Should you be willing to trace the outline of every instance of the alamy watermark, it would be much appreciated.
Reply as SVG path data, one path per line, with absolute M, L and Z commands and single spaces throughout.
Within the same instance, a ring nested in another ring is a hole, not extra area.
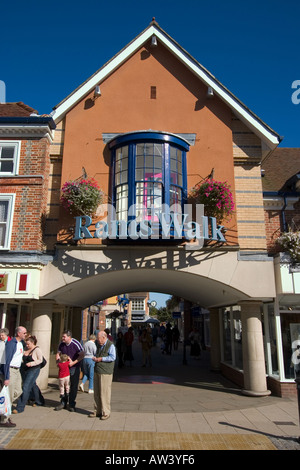
M 123 220 L 118 219 L 114 205 L 104 204 L 98 207 L 97 215 L 101 220 L 93 224 L 92 217 L 85 215 L 75 217 L 76 222 L 74 233 L 74 240 L 78 240 L 91 238 L 106 239 L 114 239 L 125 240 L 129 238 L 133 240 L 142 239 L 159 240 L 181 239 L 184 238 L 188 241 L 196 240 L 196 246 L 186 246 L 186 249 L 190 249 L 202 247 L 205 240 L 213 240 L 219 242 L 226 242 L 223 232 L 223 226 L 218 224 L 216 218 L 210 217 L 204 215 L 204 207 L 201 203 L 192 208 L 190 204 L 185 204 L 182 212 L 180 205 L 169 206 L 164 203 L 159 209 L 156 207 L 147 207 L 134 205 L 129 208 L 127 215 Z
M 6 103 L 6 86 L 4 81 L 0 80 L 0 103 Z
M 298 105 L 300 102 L 300 80 L 294 80 L 291 87 L 292 89 L 296 89 L 295 90 L 292 94 L 291 99 L 293 104 Z

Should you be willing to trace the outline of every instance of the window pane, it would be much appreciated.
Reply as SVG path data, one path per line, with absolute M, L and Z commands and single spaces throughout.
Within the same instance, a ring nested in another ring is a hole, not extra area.
M 136 158 L 136 168 L 144 168 L 144 156 L 142 155 L 138 155 Z
M 144 144 L 136 144 L 136 155 L 142 155 L 143 157 L 144 153 Z
M 8 160 L 8 161 L 3 160 L 0 162 L 1 166 L 0 171 L 3 172 L 12 173 L 13 171 L 13 161 Z
M 6 230 L 6 224 L 4 224 L 0 223 L 0 247 L 4 247 L 5 246 Z
M 154 166 L 157 168 L 162 168 L 162 157 L 160 156 L 155 156 L 154 161 Z
M 154 155 L 157 156 L 162 156 L 163 154 L 163 144 L 154 144 Z
M 148 168 L 152 168 L 153 166 L 153 158 L 152 154 L 151 156 L 148 156 L 150 155 L 146 156 L 145 161 L 145 167 Z
M 13 159 L 14 155 L 14 153 L 15 147 L 11 146 L 5 147 L 3 145 L 1 153 L 1 159 L 8 158 Z
M 7 222 L 8 214 L 9 201 L 0 201 L 0 222 Z

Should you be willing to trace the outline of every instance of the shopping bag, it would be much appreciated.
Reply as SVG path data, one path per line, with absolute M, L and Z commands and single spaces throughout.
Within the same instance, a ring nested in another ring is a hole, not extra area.
M 11 405 L 9 393 L 8 386 L 3 386 L 3 387 L 0 393 L 0 415 L 4 415 L 7 416 L 11 415 Z

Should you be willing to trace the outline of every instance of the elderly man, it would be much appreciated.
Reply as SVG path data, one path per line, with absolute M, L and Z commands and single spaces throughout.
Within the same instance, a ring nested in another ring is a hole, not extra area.
M 70 390 L 69 397 L 66 396 L 62 397 L 61 402 L 55 409 L 57 411 L 67 407 L 67 403 L 69 399 L 69 411 L 73 412 L 77 410 L 75 408 L 78 388 L 79 383 L 80 369 L 80 362 L 84 357 L 85 353 L 82 346 L 79 341 L 72 337 L 72 333 L 69 329 L 63 332 L 61 342 L 58 348 L 58 351 L 56 355 L 56 361 L 59 361 L 60 357 L 60 354 L 66 354 L 70 359 Z
M 89 417 L 100 417 L 101 420 L 105 420 L 110 417 L 111 409 L 111 390 L 113 374 L 116 357 L 116 350 L 114 344 L 108 339 L 107 335 L 104 331 L 98 332 L 98 339 L 96 356 L 93 359 L 95 363 L 94 378 L 94 393 L 95 409 L 94 413 L 90 414 Z
M 17 400 L 22 393 L 22 381 L 20 371 L 23 355 L 24 350 L 23 345 L 27 331 L 25 327 L 20 326 L 16 328 L 15 337 L 11 341 L 7 342 L 6 341 L 5 350 L 4 381 L 4 385 L 9 387 L 8 388 L 11 402 L 11 406 L 15 400 Z M 9 417 L 2 417 L 0 425 L 2 427 L 12 427 L 16 426 Z

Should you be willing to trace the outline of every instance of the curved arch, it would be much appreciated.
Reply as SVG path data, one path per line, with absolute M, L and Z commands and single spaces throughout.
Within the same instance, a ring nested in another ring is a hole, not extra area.
M 240 260 L 235 252 L 231 251 L 189 252 L 184 250 L 130 246 L 126 247 L 104 247 L 100 249 L 81 249 L 63 248 L 57 251 L 55 259 L 44 268 L 42 276 L 40 294 L 40 299 L 50 299 L 63 304 L 83 307 L 116 294 L 140 291 L 154 291 L 177 295 L 197 303 L 206 308 L 229 305 L 246 299 L 269 301 L 275 296 L 275 282 L 272 262 L 264 261 L 248 261 Z
M 83 278 L 49 293 L 47 297 L 55 299 L 59 303 L 76 306 L 86 307 L 103 299 L 122 293 L 144 291 L 154 291 L 182 297 L 207 308 L 234 303 L 249 298 L 247 295 L 223 283 L 195 274 L 180 271 L 157 269 L 137 269 L 113 271 Z

